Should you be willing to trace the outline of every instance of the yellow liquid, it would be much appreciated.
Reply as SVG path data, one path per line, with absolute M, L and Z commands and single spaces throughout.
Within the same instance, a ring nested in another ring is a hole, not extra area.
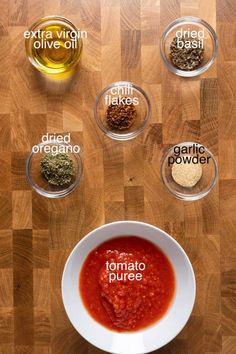
M 39 65 L 39 69 L 48 73 L 61 73 L 69 71 L 78 61 L 80 54 L 81 48 L 78 39 L 74 40 L 71 39 L 69 33 L 70 29 L 65 26 L 57 25 L 53 25 L 42 28 L 45 33 L 51 32 L 51 38 L 46 38 L 45 34 L 40 36 L 42 38 L 34 38 L 33 44 L 32 51 L 32 55 L 34 59 Z M 38 44 L 40 40 L 40 48 L 34 48 L 34 43 L 37 41 Z M 62 37 L 59 37 L 58 33 L 62 33 Z M 66 31 L 68 35 L 64 35 Z M 54 46 L 56 41 L 56 48 Z

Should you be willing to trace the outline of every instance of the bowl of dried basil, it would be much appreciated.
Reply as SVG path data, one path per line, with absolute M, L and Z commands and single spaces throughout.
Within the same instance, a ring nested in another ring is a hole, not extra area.
M 119 81 L 111 84 L 104 88 L 97 96 L 94 109 L 94 116 L 98 126 L 104 134 L 113 139 L 123 141 L 133 139 L 143 132 L 148 123 L 151 113 L 151 107 L 149 99 L 144 90 L 131 82 L 123 81 Z
M 201 74 L 210 68 L 216 59 L 218 48 L 218 41 L 216 33 L 212 27 L 205 21 L 197 17 L 186 16 L 176 19 L 167 26 L 162 35 L 160 45 L 160 51 L 162 59 L 167 68 L 173 73 L 179 76 L 186 77 L 193 77 Z
M 28 157 L 26 163 L 26 176 L 29 184 L 36 192 L 45 197 L 52 198 L 59 198 L 64 197 L 71 193 L 79 184 L 81 179 L 83 168 L 80 150 L 78 153 L 78 146 L 74 150 L 72 145 L 67 143 L 54 141 L 48 141 L 35 145 Z

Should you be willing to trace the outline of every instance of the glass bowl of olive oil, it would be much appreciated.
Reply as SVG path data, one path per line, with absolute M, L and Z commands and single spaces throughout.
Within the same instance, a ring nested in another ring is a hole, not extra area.
M 34 23 L 24 35 L 25 37 L 25 46 L 27 55 L 31 64 L 41 72 L 45 74 L 62 74 L 70 72 L 75 68 L 79 61 L 81 56 L 83 44 L 80 32 L 68 19 L 60 16 L 47 16 Z
M 79 186 L 83 171 L 83 167 L 80 149 L 78 145 L 74 146 L 65 142 L 60 143 L 52 141 L 46 141 L 34 146 L 26 161 L 26 177 L 28 182 L 34 191 L 41 195 L 48 198 L 61 198 L 66 196 L 75 190 Z

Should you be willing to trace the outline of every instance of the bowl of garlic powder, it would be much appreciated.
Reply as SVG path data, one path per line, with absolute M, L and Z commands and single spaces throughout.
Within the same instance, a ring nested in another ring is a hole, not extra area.
M 200 199 L 204 197 L 212 190 L 216 183 L 218 178 L 218 168 L 216 159 L 210 150 L 202 144 L 194 142 L 184 142 L 173 146 L 168 150 L 166 152 L 163 157 L 161 167 L 161 172 L 162 180 L 169 192 L 179 199 L 188 201 L 192 201 Z

